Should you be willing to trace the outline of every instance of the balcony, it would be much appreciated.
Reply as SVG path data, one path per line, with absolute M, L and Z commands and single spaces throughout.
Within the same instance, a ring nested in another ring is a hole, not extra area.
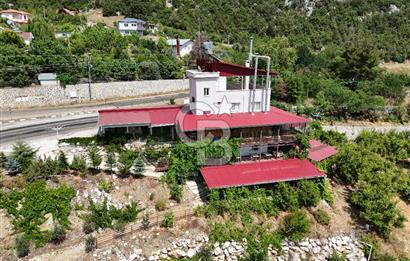
M 292 134 L 285 134 L 287 135 L 273 136 L 266 136 L 258 137 L 242 138 L 241 141 L 241 146 L 253 146 L 264 145 L 279 146 L 283 146 L 292 145 L 296 143 L 296 136 Z

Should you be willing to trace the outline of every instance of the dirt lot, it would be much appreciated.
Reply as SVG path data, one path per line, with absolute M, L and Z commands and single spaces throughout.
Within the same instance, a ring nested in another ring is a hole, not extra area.
M 395 73 L 402 73 L 410 75 L 410 61 L 407 61 L 403 63 L 397 63 L 393 62 L 383 63 L 379 65 L 379 66 L 387 71 Z
M 103 17 L 102 13 L 102 9 L 91 9 L 90 11 L 82 13 L 80 13 L 80 15 L 84 15 L 87 19 L 87 24 L 91 24 L 90 25 L 99 23 L 103 23 L 107 25 L 109 27 L 114 28 L 116 27 L 114 23 L 120 21 L 118 20 L 122 20 L 124 17 L 123 15 L 115 16 Z

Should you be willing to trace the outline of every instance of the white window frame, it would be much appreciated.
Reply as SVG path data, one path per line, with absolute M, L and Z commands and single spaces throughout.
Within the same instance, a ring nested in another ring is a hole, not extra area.
M 232 104 L 231 109 L 231 111 L 239 111 L 240 109 L 240 103 L 232 103 L 231 106 Z
M 124 23 L 124 27 L 128 27 L 128 23 Z
M 204 88 L 204 96 L 209 96 L 210 90 L 210 88 Z
M 261 109 L 261 102 L 255 102 L 254 105 L 254 110 L 256 111 L 260 111 Z

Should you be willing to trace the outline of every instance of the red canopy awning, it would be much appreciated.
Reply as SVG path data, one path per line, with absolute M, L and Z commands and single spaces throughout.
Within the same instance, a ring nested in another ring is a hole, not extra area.
M 244 65 L 232 64 L 219 61 L 198 60 L 197 63 L 203 70 L 211 72 L 220 72 L 220 76 L 250 76 L 254 75 L 255 71 L 255 68 L 243 66 Z M 267 74 L 266 70 L 263 70 L 259 69 L 256 73 L 260 76 L 266 76 Z M 274 76 L 278 74 L 275 72 L 269 72 L 271 73 L 269 74 Z
M 316 168 L 312 163 L 307 160 L 293 159 L 288 159 L 284 160 L 275 160 L 240 163 L 229 165 L 204 167 L 199 170 L 209 188 L 224 188 L 241 186 L 265 184 L 304 179 L 310 179 L 326 176 Z
M 320 161 L 330 157 L 336 154 L 338 152 L 337 151 L 334 147 L 324 144 L 317 140 L 311 140 L 309 141 L 310 147 L 308 157 L 310 159 L 314 161 Z

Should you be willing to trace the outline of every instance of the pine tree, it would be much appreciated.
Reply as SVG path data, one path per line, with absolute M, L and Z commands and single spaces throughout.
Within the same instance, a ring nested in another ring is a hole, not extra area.
M 10 158 L 14 160 L 20 165 L 21 169 L 21 171 L 28 169 L 33 159 L 35 159 L 36 154 L 37 150 L 31 147 L 26 143 L 21 141 L 17 141 L 13 146 L 13 149 Z
M 133 165 L 134 169 L 132 173 L 132 176 L 136 178 L 142 176 L 145 170 L 145 164 L 143 158 L 140 156 L 136 158 Z
M 60 151 L 58 154 L 57 159 L 59 167 L 63 170 L 64 170 L 68 169 L 69 166 L 66 155 L 65 154 L 63 151 Z
M 5 166 L 5 167 L 10 175 L 15 175 L 22 171 L 21 165 L 14 159 L 12 158 L 10 158 L 6 161 Z
M 112 151 L 108 151 L 107 154 L 107 162 L 106 160 L 108 167 L 109 165 L 109 170 L 111 174 L 112 172 L 112 171 L 116 164 L 116 160 L 115 153 Z
M 94 145 L 89 147 L 88 146 L 87 152 L 88 150 L 88 157 L 91 162 L 92 168 L 97 170 L 102 161 L 102 158 L 100 154 L 99 155 L 100 150 Z

